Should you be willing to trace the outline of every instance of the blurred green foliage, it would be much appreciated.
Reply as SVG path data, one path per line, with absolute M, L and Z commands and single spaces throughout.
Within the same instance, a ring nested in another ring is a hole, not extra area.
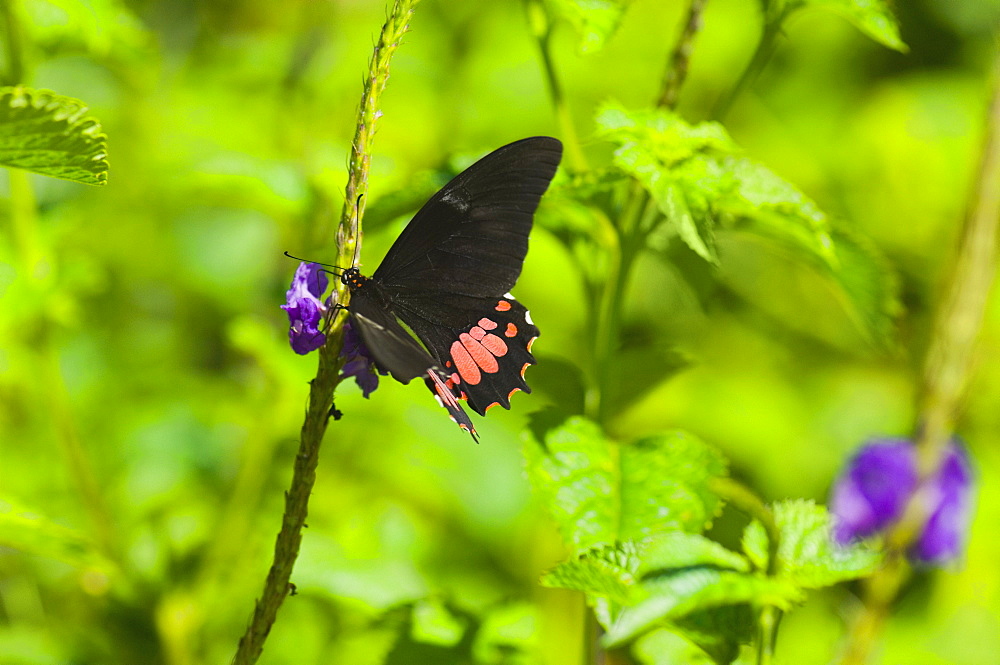
M 897 3 L 900 35 L 878 18 L 885 3 L 809 2 L 708 1 L 676 115 L 648 116 L 687 3 L 634 0 L 583 13 L 583 2 L 488 3 L 423 0 L 393 65 L 376 142 L 362 264 L 370 272 L 412 213 L 449 175 L 490 149 L 531 134 L 561 135 L 534 33 L 550 29 L 549 48 L 592 180 L 565 169 L 541 208 L 518 293 L 542 331 L 527 378 L 536 392 L 476 423 L 484 442 L 474 447 L 421 388 L 385 381 L 369 401 L 347 385 L 336 396 L 344 418 L 330 425 L 291 596 L 269 638 L 261 663 L 582 663 L 586 641 L 584 594 L 559 588 L 559 574 L 628 597 L 637 568 L 604 536 L 565 546 L 544 491 L 532 493 L 529 480 L 554 470 L 537 457 L 538 434 L 522 434 L 529 414 L 551 404 L 570 414 L 590 410 L 604 430 L 590 435 L 639 442 L 679 428 L 729 460 L 730 472 L 772 502 L 797 496 L 822 502 L 842 461 L 863 437 L 909 432 L 920 358 L 978 154 L 998 3 L 927 0 Z M 111 172 L 101 188 L 10 170 L 0 210 L 0 664 L 228 662 L 267 572 L 315 360 L 290 353 L 280 304 L 294 267 L 281 250 L 320 260 L 331 256 L 363 70 L 386 9 L 381 2 L 26 0 L 3 3 L 7 49 L 13 19 L 24 58 L 3 57 L 6 81 L 83 100 L 107 137 Z M 981 490 L 966 561 L 956 571 L 918 576 L 907 589 L 885 634 L 884 662 L 1000 663 L 999 487 L 998 416 L 1000 314 L 994 297 L 961 430 L 976 456 Z M 766 535 L 737 510 L 725 509 L 707 532 L 728 554 L 694 532 L 657 545 L 663 564 L 650 583 L 680 588 L 696 604 L 702 579 L 671 571 L 704 565 L 743 584 L 751 566 L 768 566 Z M 838 648 L 853 589 L 841 586 L 818 591 L 782 620 L 779 656 L 786 663 L 827 663 Z M 648 178 L 666 222 L 640 228 L 644 242 L 628 249 L 635 269 L 616 302 L 602 303 L 624 173 Z M 743 604 L 720 613 L 685 615 L 680 632 L 650 631 L 631 650 L 643 663 L 671 662 L 699 646 L 717 657 L 738 654 L 740 642 L 713 642 L 723 624 L 732 636 L 747 632 Z M 760 38 L 780 15 L 782 32 L 758 76 L 727 103 Z M 653 176 L 679 155 L 657 152 L 650 131 L 689 138 L 684 171 L 670 182 Z M 814 549 L 815 505 L 785 501 L 777 516 Z M 784 552 L 795 585 L 822 586 L 842 577 Z M 703 206 L 705 185 L 730 204 L 719 213 Z M 617 308 L 616 330 L 597 331 L 605 307 Z M 610 340 L 604 357 L 593 347 L 596 334 Z M 770 588 L 773 598 L 798 598 L 794 590 Z M 591 392 L 598 381 L 604 392 L 595 411 Z

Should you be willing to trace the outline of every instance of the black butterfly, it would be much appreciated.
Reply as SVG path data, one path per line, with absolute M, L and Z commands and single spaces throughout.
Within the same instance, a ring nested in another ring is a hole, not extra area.
M 425 204 L 401 233 L 371 277 L 364 277 L 356 267 L 345 270 L 341 277 L 352 293 L 348 308 L 352 322 L 378 368 L 404 383 L 421 376 L 454 420 L 477 439 L 475 428 L 457 400 L 464 399 L 480 415 L 497 404 L 510 409 L 510 397 L 518 390 L 530 391 L 522 376 L 529 365 L 536 363 L 529 349 L 539 334 L 526 308 L 509 293 L 522 269 L 535 210 L 560 162 L 563 147 L 556 138 L 534 137 L 511 143 L 492 152 L 455 177 Z M 401 326 L 400 320 L 419 338 L 420 344 Z

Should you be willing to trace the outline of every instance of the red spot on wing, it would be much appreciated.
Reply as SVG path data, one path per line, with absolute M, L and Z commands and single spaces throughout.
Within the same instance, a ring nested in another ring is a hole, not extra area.
M 477 340 L 482 340 L 486 333 L 483 328 L 478 326 L 474 326 L 469 332 L 470 336 Z
M 495 329 L 498 325 L 497 323 L 485 317 L 479 320 L 478 325 L 482 328 L 486 330 L 491 330 Z
M 495 357 L 477 340 L 468 333 L 463 333 L 458 337 L 461 343 L 479 368 L 488 373 L 494 373 L 498 371 L 499 367 Z
M 482 346 L 495 356 L 501 357 L 507 353 L 508 349 L 507 345 L 502 338 L 492 333 L 486 335 L 481 341 Z
M 451 345 L 450 352 L 456 368 L 462 379 L 467 383 L 471 385 L 475 385 L 479 383 L 481 378 L 480 370 L 473 358 L 460 341 L 456 341 Z
M 508 323 L 504 334 L 507 337 L 513 337 L 517 335 L 517 327 L 512 323 Z
M 496 311 L 507 311 L 511 309 L 511 304 L 507 301 L 502 300 L 497 303 L 496 308 L 495 306 Z

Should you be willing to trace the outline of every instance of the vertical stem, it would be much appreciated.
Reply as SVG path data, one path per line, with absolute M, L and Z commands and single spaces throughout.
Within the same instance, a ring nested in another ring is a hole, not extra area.
M 604 396 L 610 381 L 612 359 L 618 343 L 626 293 L 634 264 L 643 247 L 645 229 L 650 225 L 647 221 L 659 214 L 657 206 L 638 182 L 633 182 L 628 192 L 617 227 L 617 243 L 612 249 L 608 279 L 605 286 L 595 336 L 595 364 L 597 368 L 597 386 L 588 393 L 587 414 L 603 423 L 607 413 L 607 405 Z M 658 105 L 672 110 L 676 106 L 681 88 L 685 80 L 694 38 L 701 26 L 701 15 L 707 0 L 692 0 L 682 29 L 665 70 Z
M 538 44 L 557 122 L 560 128 L 561 135 L 572 170 L 579 171 L 587 170 L 588 166 L 576 130 L 574 122 L 562 89 L 551 52 L 551 41 L 553 34 L 553 27 L 549 21 L 544 8 L 536 2 L 528 2 L 526 8 L 529 14 L 529 22 Z
M 298 554 L 308 509 L 308 501 L 315 479 L 320 445 L 325 432 L 342 362 L 338 355 L 343 342 L 343 329 L 339 324 L 331 327 L 327 342 L 320 350 L 317 374 L 311 383 L 308 408 L 301 432 L 299 450 L 295 459 L 291 484 L 285 495 L 285 507 L 281 528 L 276 540 L 273 561 L 267 576 L 261 597 L 256 603 L 250 624 L 240 641 L 233 661 L 234 665 L 251 665 L 257 661 L 283 601 L 290 591 L 290 578 Z M 370 161 L 380 98 L 389 77 L 389 63 L 409 27 L 408 23 L 419 0 L 396 0 L 375 46 L 359 109 L 356 131 L 349 163 L 349 175 L 338 234 L 339 262 L 353 261 L 360 240 L 360 221 L 365 205 Z M 348 293 L 345 286 L 337 282 L 335 286 L 337 301 L 343 302 Z
M 694 39 L 701 26 L 701 17 L 707 0 L 692 0 L 689 6 L 686 20 L 680 36 L 670 57 L 669 64 L 665 71 L 661 92 L 657 105 L 666 108 L 673 109 L 677 106 L 680 90 L 686 78 Z
M 776 17 L 765 18 L 765 24 L 761 38 L 751 59 L 734 86 L 728 92 L 716 105 L 711 115 L 712 119 L 721 120 L 726 116 L 735 100 L 756 80 L 770 58 L 776 46 L 776 40 L 781 31 L 781 25 L 785 16 L 781 14 Z
M 998 226 L 1000 222 L 1000 56 L 998 52 L 994 69 L 993 92 L 988 113 L 981 160 L 953 267 L 937 312 L 932 340 L 926 355 L 916 439 L 921 476 L 925 479 L 938 467 L 954 428 L 972 371 L 977 342 L 996 271 Z M 926 522 L 928 506 L 919 491 L 910 502 L 903 518 L 888 536 L 890 551 L 887 565 L 870 578 L 865 586 L 863 607 L 851 628 L 843 664 L 860 665 L 866 662 L 888 615 L 892 603 L 910 573 L 903 554 Z
M 3 24 L 4 40 L 6 45 L 5 50 L 7 68 L 3 73 L 2 85 L 12 86 L 24 83 L 24 63 L 22 39 L 19 16 L 19 9 L 16 5 L 16 0 L 0 0 L 0 18 Z

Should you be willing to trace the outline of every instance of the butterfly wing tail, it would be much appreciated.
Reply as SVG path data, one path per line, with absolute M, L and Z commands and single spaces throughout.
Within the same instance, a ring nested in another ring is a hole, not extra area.
M 428 377 L 425 381 L 428 387 L 435 396 L 439 404 L 447 410 L 452 420 L 461 428 L 470 433 L 475 442 L 479 442 L 478 434 L 471 420 L 458 401 L 451 388 L 449 388 L 436 369 L 432 368 L 427 373 Z

